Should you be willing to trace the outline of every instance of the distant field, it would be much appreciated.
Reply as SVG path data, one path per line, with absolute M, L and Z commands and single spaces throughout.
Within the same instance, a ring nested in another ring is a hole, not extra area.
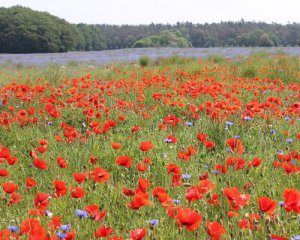
M 260 47 L 253 48 L 247 47 L 229 47 L 227 48 L 149 48 L 131 49 L 109 50 L 90 52 L 79 52 L 57 53 L 22 54 L 0 54 L 0 64 L 13 64 L 39 66 L 45 66 L 51 64 L 65 65 L 69 63 L 100 64 L 107 64 L 127 62 L 138 61 L 140 57 L 145 55 L 150 57 L 154 61 L 161 58 L 171 57 L 173 56 L 199 58 L 206 58 L 212 55 L 219 55 L 228 58 L 233 58 L 249 56 L 254 53 L 261 53 L 263 52 L 275 54 L 286 54 L 290 56 L 300 56 L 300 47 L 270 47 L 266 48 Z
M 293 48 L 291 56 L 282 53 L 274 54 L 260 52 L 250 55 L 235 49 L 221 51 L 209 49 L 201 59 L 189 55 L 189 50 L 170 49 L 170 53 L 188 51 L 186 57 L 158 55 L 159 49 L 152 50 L 120 50 L 127 53 L 129 63 L 108 64 L 114 57 L 120 62 L 116 53 L 109 61 L 99 58 L 103 52 L 91 53 L 92 58 L 90 63 L 81 64 L 83 53 L 50 54 L 32 55 L 9 55 L 13 64 L 0 64 L 0 239 L 97 239 L 167 239 L 236 239 L 240 240 L 291 239 L 300 234 L 300 62 L 299 48 Z M 8 55 L 0 55 L 0 62 L 5 63 Z M 138 60 L 143 55 L 148 55 L 140 63 L 146 66 L 140 66 Z

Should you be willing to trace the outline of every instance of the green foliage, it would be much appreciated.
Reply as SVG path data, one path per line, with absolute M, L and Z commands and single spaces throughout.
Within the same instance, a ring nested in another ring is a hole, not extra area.
M 265 32 L 264 31 L 260 29 L 257 29 L 253 31 L 248 33 L 243 34 L 237 37 L 237 41 L 240 46 L 247 46 L 245 47 L 254 46 L 267 47 L 278 46 L 278 40 L 276 36 L 274 34 Z
M 242 76 L 248 78 L 252 78 L 256 76 L 257 76 L 257 72 L 255 68 L 252 66 L 250 66 L 246 68 L 243 73 Z
M 39 12 L 31 10 L 31 9 L 19 6 L 8 8 L 0 8 L 0 52 L 12 53 L 53 52 L 63 52 L 73 50 L 75 46 L 75 36 L 74 27 L 70 24 L 63 20 L 44 12 Z
M 226 59 L 221 55 L 210 55 L 208 58 L 208 60 L 214 63 L 221 63 Z
M 78 50 L 90 51 L 93 50 L 101 50 L 107 47 L 99 29 L 92 25 L 83 24 L 73 25 L 48 13 L 35 11 L 21 6 L 16 6 L 9 8 L 0 8 L 0 52 L 9 53 L 23 53 L 46 52 L 64 52 Z
M 195 60 L 196 59 L 192 58 L 181 57 L 177 55 L 173 55 L 173 56 L 165 58 L 158 59 L 156 62 L 156 65 L 161 66 L 167 66 L 180 65 L 184 65 L 191 64 L 195 62 Z
M 76 50 L 90 51 L 94 50 L 95 51 L 102 50 L 106 48 L 106 45 L 104 40 L 101 34 L 100 30 L 93 25 L 82 24 L 78 24 L 77 26 L 76 24 L 76 29 L 79 34 L 79 37 L 76 44 Z
M 164 30 L 157 35 L 148 37 L 147 38 L 143 38 L 135 42 L 132 46 L 134 48 L 155 47 L 178 47 L 183 48 L 192 47 L 192 44 L 185 38 L 182 35 L 179 31 L 174 31 Z
M 149 65 L 150 59 L 148 56 L 142 56 L 142 58 L 141 56 L 139 60 L 140 66 L 144 67 Z

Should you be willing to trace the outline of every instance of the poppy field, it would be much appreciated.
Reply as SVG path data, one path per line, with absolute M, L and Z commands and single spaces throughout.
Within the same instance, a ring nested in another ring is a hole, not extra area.
M 161 60 L 144 67 L 134 64 L 114 64 L 106 66 L 71 64 L 66 66 L 30 67 L 6 65 L 0 67 L 0 239 L 29 239 L 33 240 L 82 239 L 138 240 L 181 239 L 248 239 L 293 240 L 300 239 L 300 77 L 299 58 L 282 55 L 269 55 L 260 53 L 246 58 L 226 59 L 214 56 L 207 59 L 187 59 L 176 57 Z

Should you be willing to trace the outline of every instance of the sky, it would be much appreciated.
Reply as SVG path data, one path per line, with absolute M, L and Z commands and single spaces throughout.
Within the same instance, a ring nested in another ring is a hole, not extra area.
M 41 0 L 0 0 L 0 7 L 8 7 L 18 5 L 29 7 L 34 10 L 44 11 L 64 19 L 71 23 L 104 24 L 129 24 L 133 25 L 154 23 L 173 24 L 177 22 L 208 23 L 224 21 L 238 21 L 242 19 L 246 21 L 263 21 L 269 23 L 274 22 L 284 24 L 296 22 L 300 24 L 300 0 L 49 0 L 45 1 Z

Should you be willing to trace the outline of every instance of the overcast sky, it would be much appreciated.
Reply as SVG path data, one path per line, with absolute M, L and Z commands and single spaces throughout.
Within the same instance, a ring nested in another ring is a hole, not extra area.
M 245 21 L 262 21 L 270 23 L 275 22 L 285 24 L 289 22 L 300 22 L 300 0 L 46 0 L 0 0 L 0 7 L 9 7 L 15 5 L 20 5 L 29 7 L 35 10 L 46 11 L 54 15 L 64 19 L 72 23 L 83 23 L 94 24 L 98 23 L 117 24 L 132 24 L 167 23 L 173 24 L 177 22 L 182 22 L 189 21 L 195 23 L 206 23 L 225 21 L 237 21 L 243 18 Z

